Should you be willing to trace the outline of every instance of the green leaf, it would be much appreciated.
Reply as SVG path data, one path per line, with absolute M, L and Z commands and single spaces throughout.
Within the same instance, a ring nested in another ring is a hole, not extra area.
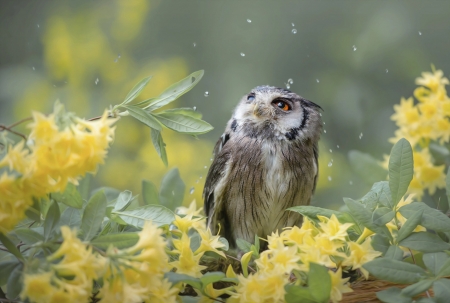
M 422 279 L 427 277 L 427 273 L 420 267 L 416 265 L 396 260 L 388 259 L 383 257 L 375 259 L 363 265 L 364 268 L 370 272 L 374 276 L 379 279 L 388 281 L 396 283 L 409 284 L 416 283 Z
M 44 241 L 44 237 L 42 235 L 35 231 L 27 228 L 22 228 L 14 231 L 18 238 L 23 242 L 28 245 L 30 245 L 34 244 L 38 242 L 42 242 Z
M 310 289 L 305 287 L 287 284 L 288 285 L 285 285 L 286 294 L 285 295 L 285 299 L 286 303 L 313 303 L 317 302 L 312 296 L 310 292 Z
M 79 228 L 81 224 L 81 217 L 82 211 L 83 210 L 70 207 L 67 207 L 63 212 L 61 216 L 60 223 L 60 225 L 66 225 L 70 227 L 71 228 Z
M 387 181 L 382 181 L 374 184 L 371 190 L 375 192 L 377 197 L 377 199 L 376 204 L 380 204 L 389 208 L 394 209 L 394 206 L 392 202 L 392 195 L 389 186 L 389 182 Z
M 203 134 L 209 132 L 214 128 L 210 124 L 205 121 L 189 116 L 173 113 L 169 113 L 159 113 L 155 116 L 158 120 L 160 122 L 167 127 L 177 132 L 182 133 L 194 135 Z
M 79 192 L 83 200 L 87 201 L 89 199 L 90 189 L 90 183 L 92 178 L 92 174 L 88 173 L 79 181 L 78 189 L 78 193 Z
M 22 289 L 22 278 L 23 264 L 20 264 L 14 268 L 9 277 L 7 283 L 7 290 L 6 297 L 11 300 L 12 300 L 18 297 Z
M 328 218 L 329 218 L 334 214 L 338 219 L 344 215 L 341 212 L 324 208 L 312 206 L 295 206 L 287 209 L 287 210 L 296 212 L 311 219 L 315 221 L 318 220 L 318 216 L 324 216 Z
M 423 255 L 423 261 L 426 267 L 437 277 L 441 269 L 450 258 L 449 258 L 448 254 L 447 254 L 443 252 L 438 252 L 434 253 L 427 253 Z
M 139 238 L 138 234 L 134 232 L 128 232 L 124 233 L 110 234 L 99 236 L 89 242 L 94 246 L 103 250 L 105 250 L 111 245 L 119 249 L 125 249 L 130 247 L 134 245 L 138 242 Z
M 51 197 L 56 201 L 64 204 L 71 207 L 76 208 L 82 208 L 83 204 L 83 200 L 75 185 L 68 183 L 67 187 L 63 193 L 60 193 L 56 192 L 51 194 Z
M 378 226 L 383 226 L 387 224 L 389 222 L 394 219 L 395 213 L 394 211 L 386 207 L 379 207 L 373 212 L 372 219 L 374 224 Z
M 126 109 L 132 117 L 136 118 L 136 119 L 145 124 L 152 129 L 154 129 L 160 131 L 162 130 L 162 127 L 159 121 L 152 115 L 143 109 L 140 108 L 134 105 L 123 105 L 122 107 Z
M 201 277 L 200 278 L 201 284 L 202 282 L 203 289 L 208 285 L 222 280 L 222 279 L 226 277 L 224 273 L 222 272 L 207 272 Z
M 50 237 L 50 236 L 58 225 L 60 218 L 60 212 L 59 205 L 54 201 L 53 201 L 50 206 L 46 214 L 45 220 L 44 223 L 44 240 L 47 241 Z
M 203 76 L 204 72 L 205 71 L 201 70 L 193 73 L 176 83 L 170 86 L 156 98 L 153 98 L 149 104 L 143 108 L 149 108 L 149 111 L 152 111 L 166 105 L 175 100 L 192 89 L 200 80 Z M 142 102 L 138 105 L 143 105 L 146 103 Z
M 450 276 L 450 258 L 446 260 L 445 263 L 443 263 L 437 275 L 437 276 L 441 277 L 445 277 Z
M 96 235 L 100 228 L 103 220 L 106 214 L 107 200 L 103 190 L 102 190 L 95 193 L 94 195 L 89 201 L 83 213 L 81 228 L 85 241 L 89 241 Z
M 433 288 L 435 296 L 435 300 L 439 303 L 448 303 L 448 301 L 450 297 L 450 280 L 448 279 L 440 279 L 436 281 L 435 281 L 433 285 Z
M 219 250 L 228 251 L 229 249 L 229 243 L 227 239 L 223 237 L 219 237 L 219 242 L 223 244 L 224 245 L 226 245 Z
M 376 293 L 377 298 L 383 302 L 388 303 L 411 303 L 413 302 L 412 298 L 404 296 L 402 293 L 402 290 L 396 287 L 392 287 L 385 290 Z
M 173 168 L 164 176 L 161 185 L 159 196 L 159 200 L 162 205 L 172 210 L 181 205 L 183 201 L 185 189 L 185 185 L 180 176 L 177 168 Z
M 404 217 L 408 219 L 416 213 L 423 211 L 422 218 L 420 224 L 426 228 L 439 232 L 450 232 L 450 219 L 444 214 L 440 211 L 432 208 L 422 202 L 414 202 L 400 208 L 399 211 Z
M 414 284 L 408 286 L 401 291 L 402 295 L 409 296 L 407 297 L 412 297 L 417 295 L 428 290 L 433 284 L 434 280 L 432 279 L 426 279 L 418 282 Z
M 19 250 L 14 244 L 7 236 L 2 233 L 0 233 L 0 241 L 6 249 L 18 259 L 21 261 L 24 261 L 24 258 Z
M 422 218 L 423 211 L 418 211 L 410 216 L 407 220 L 401 227 L 398 232 L 397 239 L 396 238 L 397 243 L 401 241 L 410 235 L 419 224 L 421 222 Z
M 160 204 L 158 195 L 158 191 L 155 185 L 151 182 L 147 180 L 142 180 L 142 194 L 145 206 L 146 205 L 154 204 L 155 205 Z
M 247 252 L 251 251 L 251 246 L 252 244 L 241 238 L 239 238 L 236 240 L 236 244 L 241 251 L 246 253 Z
M 156 151 L 162 160 L 166 167 L 168 166 L 168 160 L 165 147 L 166 146 L 161 135 L 161 132 L 152 128 L 151 131 L 151 139 Z
M 390 156 L 389 163 L 389 186 L 391 191 L 392 197 L 392 201 L 395 207 L 400 200 L 406 192 L 411 181 L 413 177 L 413 156 L 412 149 L 410 143 L 406 139 L 402 138 L 393 146 Z
M 385 236 L 379 234 L 375 234 L 372 239 L 371 244 L 374 249 L 383 253 L 384 254 L 386 253 L 390 246 L 390 244 L 389 239 Z
M 39 199 L 33 197 L 33 205 L 28 208 L 25 212 L 26 216 L 32 220 L 38 222 L 40 222 L 41 218 L 41 212 Z
M 450 206 L 450 165 L 447 171 L 446 178 L 446 193 L 449 206 Z
M 423 297 L 419 298 L 413 301 L 415 303 L 434 303 L 438 302 L 436 301 L 432 298 Z
M 407 247 L 411 249 L 421 251 L 426 253 L 433 252 L 437 252 L 450 249 L 450 244 L 445 242 L 440 239 L 437 235 L 426 232 L 417 232 L 412 234 L 403 240 L 399 242 L 400 247 L 401 246 Z
M 326 267 L 315 263 L 310 263 L 310 268 L 308 276 L 308 285 L 310 292 L 312 296 L 316 302 L 326 303 L 330 301 L 329 300 L 331 289 L 331 278 Z
M 1 271 L 0 280 L 0 287 L 6 284 L 8 280 L 9 277 L 16 267 L 20 265 L 21 263 L 16 259 L 12 260 L 11 260 L 0 262 L 0 273 Z
M 166 278 L 174 285 L 181 282 L 186 283 L 199 290 L 203 289 L 202 288 L 202 284 L 199 278 L 195 278 L 185 274 L 181 274 L 173 272 L 168 272 L 164 274 L 165 279 Z
M 198 119 L 202 119 L 202 114 L 194 109 L 192 108 L 173 108 L 175 109 L 170 109 L 159 112 L 159 114 L 166 113 L 170 113 L 183 115 L 192 117 Z
M 126 104 L 130 102 L 136 98 L 142 91 L 146 86 L 152 77 L 153 76 L 150 76 L 143 79 L 132 88 L 125 98 L 125 99 L 122 104 Z
M 372 184 L 380 180 L 385 180 L 387 176 L 387 171 L 380 165 L 380 161 L 374 158 L 370 155 L 356 150 L 351 150 L 348 154 L 349 162 L 354 172 L 359 176 L 368 184 Z
M 118 197 L 114 206 L 114 210 L 121 211 L 125 210 L 130 204 L 133 200 L 133 196 L 131 191 L 127 190 L 121 192 Z
M 403 257 L 403 252 L 401 248 L 395 245 L 393 245 L 389 247 L 384 256 L 386 258 L 401 261 Z
M 133 210 L 121 211 L 114 211 L 111 213 L 117 215 L 125 222 L 130 225 L 140 228 L 144 226 L 145 221 L 151 221 L 158 226 L 169 224 L 175 219 L 172 211 L 163 206 L 159 205 L 147 205 L 140 207 Z

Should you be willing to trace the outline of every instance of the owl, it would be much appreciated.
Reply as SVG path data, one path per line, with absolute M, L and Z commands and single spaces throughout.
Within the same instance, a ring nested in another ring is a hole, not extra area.
M 265 238 L 273 232 L 288 226 L 301 226 L 303 217 L 296 212 L 285 211 L 287 208 L 300 205 L 309 205 L 316 186 L 318 174 L 318 143 L 322 127 L 320 106 L 286 89 L 269 86 L 258 86 L 241 99 L 214 149 L 214 158 L 207 176 L 203 194 L 205 212 L 208 218 L 206 223 L 213 233 L 219 233 L 229 241 L 231 248 L 236 248 L 236 241 L 239 237 L 253 244 L 256 235 Z

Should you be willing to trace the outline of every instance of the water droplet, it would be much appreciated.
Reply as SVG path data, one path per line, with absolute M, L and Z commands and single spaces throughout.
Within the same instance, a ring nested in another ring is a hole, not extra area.
M 357 49 L 357 48 L 354 44 L 352 47 L 353 52 L 354 51 L 358 50 Z
M 359 136 L 360 141 L 361 140 L 363 136 L 363 135 L 362 131 Z
M 210 158 L 210 162 L 214 161 L 213 160 L 213 158 Z
M 189 192 L 191 193 L 189 194 L 193 194 L 195 190 L 194 187 L 191 187 Z
M 390 71 L 387 69 L 384 71 L 387 73 Z
M 292 27 L 294 27 L 296 25 L 293 23 L 291 23 Z
M 319 83 L 321 81 L 318 79 L 316 79 L 316 82 Z
M 99 79 L 97 78 L 96 77 L 95 84 L 96 86 L 99 82 Z
M 327 123 L 323 122 L 324 125 Z
M 422 35 L 421 31 L 418 31 L 418 34 L 421 35 Z
M 320 116 L 322 116 L 322 113 L 319 113 Z
M 329 149 L 329 152 L 332 153 L 332 149 Z
M 204 166 L 204 169 L 207 169 L 207 166 Z
M 194 105 L 193 110 L 196 111 L 197 107 L 195 106 Z
M 196 183 L 199 183 L 199 180 L 197 178 Z
M 40 28 L 40 26 L 41 25 L 37 24 L 37 27 Z M 420 32 L 419 31 L 419 33 L 420 33 Z
M 32 69 L 35 70 L 35 67 L 33 65 Z
M 331 160 L 328 164 L 328 167 L 331 167 L 333 164 Z
M 209 92 L 207 91 L 205 91 L 204 96 L 207 97 L 209 96 Z
M 245 57 L 245 53 L 241 52 L 240 55 L 243 57 Z
M 247 22 L 250 23 L 253 21 L 251 19 L 247 19 Z
M 324 131 L 323 129 L 324 133 L 328 132 L 324 129 Z
M 196 42 L 194 42 L 193 45 L 193 47 L 196 47 Z
M 289 78 L 288 81 L 288 83 L 292 85 L 294 83 L 292 78 Z
M 297 33 L 297 31 L 294 27 L 294 29 L 292 29 L 292 33 L 295 34 Z
M 328 176 L 328 181 L 332 181 L 332 177 L 330 176 Z
M 121 56 L 119 53 L 117 57 L 114 61 L 116 64 L 118 61 L 121 57 Z
M 285 83 L 286 88 L 289 89 L 290 89 L 290 84 L 289 83 Z
M 337 146 L 338 150 L 340 147 L 338 144 Z
M 198 178 L 202 179 L 204 177 L 201 176 Z
M 349 185 L 353 185 L 353 181 L 350 180 L 349 183 Z

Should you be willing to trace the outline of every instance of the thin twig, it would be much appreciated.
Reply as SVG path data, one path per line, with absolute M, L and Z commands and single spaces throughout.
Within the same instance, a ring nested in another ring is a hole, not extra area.
M 18 125 L 27 121 L 29 121 L 33 119 L 32 117 L 27 117 L 29 118 L 26 118 L 14 123 L 7 127 L 9 128 L 9 129 L 14 127 Z
M 0 131 L 1 131 L 5 130 L 10 132 L 16 135 L 21 137 L 25 140 L 27 139 L 26 136 L 18 132 L 12 130 L 8 127 L 4 125 L 0 125 Z
M 410 251 L 413 263 L 416 264 L 416 262 L 413 254 L 411 250 L 411 249 L 408 248 L 409 252 Z

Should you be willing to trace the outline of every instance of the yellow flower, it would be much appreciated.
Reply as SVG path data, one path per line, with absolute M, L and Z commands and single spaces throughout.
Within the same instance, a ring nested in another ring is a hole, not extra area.
M 197 229 L 204 228 L 204 223 L 200 221 L 204 221 L 204 219 L 200 217 L 194 219 L 192 214 L 188 214 L 187 216 L 181 217 L 177 215 L 175 215 L 175 219 L 173 223 L 178 229 L 180 231 L 183 233 L 187 233 L 191 228 L 195 228 Z
M 284 246 L 282 238 L 277 237 L 269 238 L 269 250 L 263 251 L 260 256 L 260 258 L 255 261 L 261 271 L 270 271 L 277 267 L 279 271 L 282 271 L 286 273 L 290 273 L 294 269 L 299 269 L 300 265 L 297 263 L 300 261 L 300 257 L 298 253 L 298 248 L 295 246 Z
M 199 265 L 200 258 L 203 256 L 204 252 L 194 255 L 190 247 L 190 239 L 187 234 L 183 234 L 180 240 L 173 240 L 173 243 L 176 249 L 172 252 L 179 254 L 179 259 L 175 261 L 170 262 L 169 264 L 177 269 L 176 272 L 186 274 L 194 277 L 198 277 L 202 276 L 201 271 L 207 267 L 205 266 Z
M 177 295 L 180 290 L 176 287 L 172 287 L 172 284 L 166 279 L 156 279 L 155 283 L 151 285 L 149 298 L 145 299 L 145 303 L 174 303 L 178 302 Z
M 300 266 L 300 270 L 307 272 L 309 271 L 309 267 L 310 263 L 316 263 L 328 267 L 332 268 L 336 266 L 334 262 L 330 259 L 329 255 L 325 254 L 322 253 L 321 249 L 317 246 L 312 246 L 308 247 L 305 247 L 301 249 L 303 250 L 299 253 L 300 259 L 302 263 Z
M 418 77 L 415 82 L 417 85 L 421 85 L 429 88 L 431 91 L 436 92 L 439 88 L 449 84 L 449 80 L 445 77 L 443 77 L 443 71 L 441 70 L 436 70 L 438 71 L 433 71 L 433 73 L 428 72 L 424 72 L 422 73 L 422 77 Z
M 342 276 L 342 268 L 338 268 L 336 272 L 331 271 L 328 271 L 330 275 L 331 279 L 331 282 L 332 286 L 330 296 L 330 300 L 334 303 L 340 302 L 342 299 L 342 294 L 350 292 L 354 292 L 353 291 L 347 284 L 347 283 L 350 278 L 347 278 L 343 279 Z
M 214 236 L 211 234 L 211 230 L 209 228 L 206 230 L 199 229 L 198 232 L 201 238 L 201 242 L 200 247 L 196 250 L 194 254 L 197 254 L 203 252 L 210 251 L 214 252 L 218 254 L 224 258 L 226 258 L 225 253 L 222 251 L 217 250 L 220 248 L 224 248 L 225 244 L 219 241 L 220 237 L 219 235 Z
M 182 206 L 178 207 L 176 213 L 180 215 L 187 215 L 198 216 L 202 216 L 203 207 L 200 207 L 198 210 L 196 207 L 196 201 L 194 200 L 190 203 L 189 207 L 186 207 Z
M 401 98 L 400 105 L 394 105 L 394 109 L 395 113 L 391 116 L 391 120 L 396 121 L 397 125 L 406 125 L 419 122 L 420 115 L 419 114 L 418 108 L 414 106 L 414 102 L 412 97 L 411 99 L 411 97 L 407 99 Z
M 348 223 L 341 224 L 338 220 L 337 218 L 333 213 L 329 219 L 326 217 L 322 216 L 318 216 L 318 217 L 320 221 L 319 225 L 323 232 L 324 233 L 328 236 L 330 240 L 339 240 L 344 241 L 347 236 L 347 229 L 353 225 L 354 224 Z
M 24 274 L 23 288 L 21 294 L 22 299 L 28 298 L 30 301 L 38 303 L 43 302 L 47 302 L 51 296 L 54 289 L 51 282 L 53 276 L 53 272 L 43 272 L 45 273 L 31 274 Z
M 281 234 L 280 237 L 287 243 L 285 244 L 294 245 L 300 245 L 304 244 L 304 241 L 305 237 L 311 237 L 313 231 L 311 229 L 301 228 L 301 229 L 295 225 L 294 227 L 290 227 L 285 229 Z
M 358 244 L 354 242 L 347 242 L 350 250 L 350 256 L 342 263 L 346 266 L 351 266 L 354 270 L 359 268 L 367 280 L 369 274 L 368 271 L 363 268 L 362 265 L 368 262 L 381 255 L 382 253 L 373 249 L 371 245 L 371 239 L 367 238 L 362 244 Z
M 104 279 L 103 287 L 100 289 L 98 297 L 102 299 L 98 302 L 105 303 L 138 303 L 143 301 L 146 296 L 148 289 L 142 286 L 138 283 L 129 283 L 127 278 L 130 274 L 135 275 L 139 274 L 133 269 L 125 269 L 122 274 L 117 273 L 109 278 Z
M 345 245 L 343 241 L 339 240 L 333 240 L 326 234 L 319 234 L 319 235 L 315 237 L 315 241 L 318 248 L 319 247 L 321 253 L 325 255 L 334 256 L 338 256 L 344 254 L 341 252 L 337 250 Z

